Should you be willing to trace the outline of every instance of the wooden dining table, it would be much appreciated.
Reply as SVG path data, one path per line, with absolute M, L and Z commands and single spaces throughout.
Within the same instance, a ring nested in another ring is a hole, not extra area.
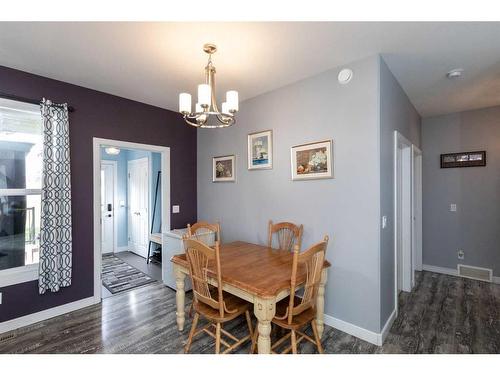
M 276 303 L 290 295 L 290 290 L 292 263 L 293 254 L 289 251 L 282 250 L 240 241 L 220 245 L 220 255 L 223 290 L 254 304 L 254 313 L 258 321 L 258 354 L 270 354 L 271 342 L 270 338 L 271 328 L 271 322 L 275 314 Z M 185 254 L 177 254 L 170 259 L 173 264 L 176 281 L 176 318 L 179 331 L 184 330 L 185 316 L 185 279 L 189 274 L 189 266 Z M 316 323 L 320 338 L 324 329 L 324 293 L 328 267 L 330 263 L 325 260 L 317 297 L 316 310 Z M 297 278 L 299 288 L 305 281 L 305 270 L 299 267 Z M 210 284 L 217 286 L 214 269 L 209 269 L 209 280 Z

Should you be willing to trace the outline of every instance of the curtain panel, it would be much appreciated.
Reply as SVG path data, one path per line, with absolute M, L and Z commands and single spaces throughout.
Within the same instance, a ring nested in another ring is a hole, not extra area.
M 72 272 L 72 230 L 71 207 L 71 187 L 68 109 L 66 104 L 55 104 L 48 100 L 44 99 L 41 103 L 41 112 L 43 123 L 43 155 L 41 205 L 40 240 L 39 279 L 39 293 L 43 294 L 48 290 L 55 292 L 59 291 L 61 287 L 71 286 Z

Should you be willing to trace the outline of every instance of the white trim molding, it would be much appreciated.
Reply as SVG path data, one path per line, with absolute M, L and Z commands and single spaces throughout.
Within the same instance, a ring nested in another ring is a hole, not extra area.
M 124 252 L 129 251 L 129 246 L 125 245 L 127 246 L 120 246 L 116 248 L 115 253 L 120 252 Z
M 394 309 L 389 317 L 380 333 L 374 332 L 326 314 L 324 316 L 324 323 L 329 326 L 351 335 L 375 345 L 382 346 L 397 316 L 397 311 Z
M 80 300 L 41 311 L 0 323 L 0 334 L 26 326 L 61 315 L 77 310 L 96 304 L 101 302 L 93 296 Z
M 380 344 L 377 345 L 382 346 L 394 322 L 397 316 L 397 311 L 398 310 L 394 309 L 389 317 L 386 322 L 382 330 L 380 340 Z
M 38 263 L 7 269 L 0 271 L 0 287 L 4 287 L 18 284 L 35 280 L 37 280 L 39 276 L 39 267 Z

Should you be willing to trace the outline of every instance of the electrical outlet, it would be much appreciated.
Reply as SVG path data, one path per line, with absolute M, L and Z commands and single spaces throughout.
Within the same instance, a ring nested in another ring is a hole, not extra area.
M 459 250 L 457 254 L 458 254 L 458 258 L 459 260 L 463 260 L 465 255 L 463 250 Z
M 457 205 L 455 204 L 450 204 L 450 211 L 452 212 L 456 212 L 457 210 Z
M 382 227 L 383 229 L 386 228 L 387 224 L 387 216 L 383 216 L 382 219 Z

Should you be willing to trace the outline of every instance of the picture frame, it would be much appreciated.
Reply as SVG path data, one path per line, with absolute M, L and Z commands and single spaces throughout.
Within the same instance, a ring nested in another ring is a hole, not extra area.
M 334 178 L 333 170 L 334 166 L 333 153 L 333 140 L 326 140 L 324 141 L 320 141 L 298 145 L 291 148 L 291 168 L 292 180 L 331 179 L 329 178 Z
M 266 130 L 248 134 L 247 139 L 247 156 L 248 170 L 272 169 L 273 165 L 273 137 L 272 130 Z
M 440 167 L 443 168 L 473 167 L 486 166 L 486 151 L 473 151 L 471 152 L 465 152 L 442 154 L 440 156 Z
M 236 159 L 235 155 L 227 155 L 221 156 L 213 157 L 212 169 L 213 173 L 213 182 L 235 182 L 235 172 L 236 168 L 235 167 Z

